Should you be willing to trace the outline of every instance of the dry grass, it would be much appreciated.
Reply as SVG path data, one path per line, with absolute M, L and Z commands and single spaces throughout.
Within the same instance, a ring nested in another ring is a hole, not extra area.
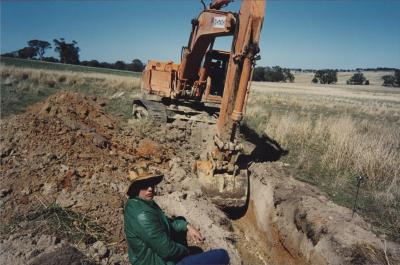
M 322 159 L 325 165 L 332 169 L 342 171 L 348 169 L 368 177 L 367 182 L 368 186 L 372 189 L 385 191 L 385 197 L 390 200 L 394 199 L 400 190 L 400 184 L 399 180 L 400 172 L 400 168 L 398 163 L 400 160 L 400 152 L 397 150 L 400 145 L 400 140 L 397 129 L 392 127 L 384 127 L 380 125 L 364 122 L 361 124 L 349 117 L 326 121 L 331 125 L 328 128 L 328 148 Z M 344 176 L 337 176 L 338 179 Z
M 309 181 L 319 186 L 333 196 L 336 201 L 347 206 L 351 206 L 355 189 L 355 176 L 362 175 L 367 177 L 365 183 L 362 187 L 365 201 L 362 206 L 366 216 L 371 217 L 376 224 L 385 224 L 389 234 L 399 234 L 400 230 L 400 135 L 399 131 L 400 121 L 400 89 L 371 86 L 367 90 L 352 86 L 334 86 L 263 83 L 255 83 L 248 102 L 246 122 L 260 133 L 264 133 L 275 140 L 285 149 L 289 150 L 289 154 L 285 159 L 303 180 Z
M 57 84 L 70 87 L 71 88 L 76 88 L 85 84 L 89 79 L 92 87 L 106 93 L 106 95 L 111 95 L 116 92 L 121 91 L 130 91 L 140 86 L 140 78 L 132 76 L 121 76 L 109 74 L 97 73 L 83 73 L 67 71 L 61 71 L 41 70 L 37 69 L 5 66 L 0 66 L 1 78 L 4 79 L 5 83 L 10 85 L 14 84 L 22 86 L 26 83 L 32 86 L 42 85 L 51 87 L 55 87 Z
M 23 112 L 27 106 L 44 99 L 50 95 L 62 90 L 69 90 L 82 92 L 88 95 L 106 97 L 113 100 L 110 102 L 115 105 L 110 108 L 118 110 L 120 104 L 127 112 L 129 100 L 137 94 L 137 90 L 140 86 L 140 78 L 133 76 L 125 76 L 102 73 L 44 70 L 29 68 L 6 66 L 0 65 L 1 99 L 1 116 L 2 118 L 12 114 Z
M 106 240 L 109 234 L 104 228 L 98 225 L 95 221 L 91 220 L 85 215 L 75 212 L 69 209 L 63 208 L 56 204 L 44 204 L 37 207 L 37 208 L 26 215 L 22 215 L 18 214 L 14 216 L 10 222 L 2 225 L 0 231 L 2 235 L 7 235 L 19 230 L 21 230 L 21 223 L 26 223 L 25 227 L 32 230 L 33 234 L 40 233 L 50 234 L 59 238 L 66 239 L 78 246 L 80 242 L 91 243 L 101 240 Z
M 330 118 L 320 117 L 315 120 L 310 116 L 303 117 L 292 113 L 285 115 L 271 115 L 266 123 L 260 125 L 258 129 L 262 131 L 279 142 L 285 148 L 289 149 L 293 146 L 300 150 L 300 157 L 308 157 L 307 153 L 313 150 L 307 150 L 316 145 L 321 145 L 325 147 L 321 157 L 322 165 L 334 172 L 338 172 L 335 176 L 335 182 L 340 186 L 349 180 L 341 173 L 346 171 L 361 175 L 368 176 L 367 183 L 370 188 L 379 189 L 387 199 L 392 200 L 400 191 L 400 168 L 398 162 L 400 159 L 400 152 L 397 150 L 400 145 L 400 139 L 397 128 L 391 127 L 384 127 L 378 125 L 365 122 L 360 123 L 349 116 L 343 117 Z M 256 113 L 250 112 L 252 114 L 257 115 Z M 304 159 L 300 162 L 304 163 Z

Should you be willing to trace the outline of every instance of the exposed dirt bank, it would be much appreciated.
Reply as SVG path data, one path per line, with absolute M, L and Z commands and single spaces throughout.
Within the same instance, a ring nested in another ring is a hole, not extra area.
M 357 214 L 353 217 L 350 209 L 339 206 L 329 201 L 321 192 L 309 185 L 296 180 L 288 175 L 281 162 L 274 163 L 267 163 L 253 164 L 250 169 L 252 173 L 252 187 L 249 207 L 244 217 L 234 222 L 235 226 L 245 237 L 240 248 L 242 256 L 251 253 L 245 264 L 344 264 L 400 264 L 400 251 L 399 244 L 385 241 L 384 236 L 378 237 L 372 232 L 372 227 Z

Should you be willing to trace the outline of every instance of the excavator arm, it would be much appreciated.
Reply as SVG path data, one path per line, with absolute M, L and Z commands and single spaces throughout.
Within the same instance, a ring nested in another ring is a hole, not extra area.
M 259 39 L 265 11 L 265 0 L 242 0 L 239 12 L 224 11 L 220 9 L 229 4 L 233 0 L 213 0 L 207 9 L 203 1 L 205 8 L 196 19 L 192 19 L 192 29 L 187 46 L 182 48 L 181 63 L 149 61 L 143 73 L 142 82 L 142 90 L 149 95 L 156 95 L 174 102 L 183 103 L 197 101 L 203 103 L 220 103 L 220 109 L 213 144 L 207 152 L 207 159 L 196 162 L 199 179 L 203 186 L 203 191 L 217 204 L 224 207 L 242 207 L 246 202 L 248 187 L 247 169 L 239 166 L 237 161 L 242 152 L 242 148 L 236 139 L 236 131 L 243 117 L 253 68 L 259 52 Z M 215 39 L 222 36 L 232 36 L 232 45 L 230 51 L 221 51 L 213 49 Z
M 237 161 L 242 152 L 242 147 L 236 140 L 236 132 L 243 115 L 246 101 L 249 90 L 249 85 L 255 61 L 259 52 L 259 44 L 260 34 L 263 22 L 265 9 L 265 1 L 243 0 L 241 6 L 235 31 L 235 35 L 228 67 L 226 77 L 223 95 L 220 108 L 220 113 L 217 125 L 217 131 L 214 137 L 214 148 L 208 153 L 207 160 L 197 162 L 197 170 L 200 181 L 203 185 L 203 189 L 216 204 L 225 207 L 240 207 L 246 204 L 249 182 L 246 168 L 242 169 L 237 163 Z

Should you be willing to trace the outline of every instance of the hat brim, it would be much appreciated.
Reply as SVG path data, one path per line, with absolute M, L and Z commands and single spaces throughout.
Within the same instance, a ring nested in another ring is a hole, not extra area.
M 163 175 L 162 174 L 160 175 L 155 175 L 145 179 L 141 179 L 134 182 L 131 184 L 134 185 L 136 187 L 155 186 L 159 184 L 163 179 Z

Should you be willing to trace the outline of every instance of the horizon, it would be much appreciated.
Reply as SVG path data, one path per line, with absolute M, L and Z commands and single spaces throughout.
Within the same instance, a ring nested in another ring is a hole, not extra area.
M 137 58 L 146 64 L 151 59 L 166 61 L 171 60 L 178 62 L 181 47 L 187 43 L 191 27 L 190 20 L 198 15 L 202 8 L 200 2 L 195 0 L 187 1 L 178 0 L 160 1 L 148 1 L 141 0 L 133 2 L 123 1 L 114 2 L 106 1 L 31 1 L 27 2 L 17 1 L 1 1 L 1 54 L 14 51 L 25 47 L 27 42 L 32 39 L 46 40 L 52 44 L 53 39 L 64 37 L 67 42 L 75 40 L 80 48 L 80 61 L 94 60 L 111 63 L 121 60 L 128 63 Z M 256 66 L 279 66 L 292 69 L 343 69 L 348 70 L 360 68 L 400 68 L 400 14 L 400 1 L 267 1 L 266 13 L 260 41 L 261 59 Z M 221 38 L 220 43 L 216 42 L 216 48 L 230 49 L 229 40 Z M 239 10 L 240 1 L 236 1 L 224 9 Z M 58 57 L 53 50 L 47 50 L 45 56 Z
M 291 68 L 283 66 L 277 65 L 258 65 L 258 64 L 254 67 L 261 67 L 268 68 L 279 67 L 283 69 L 288 69 L 292 71 L 296 71 L 299 70 L 303 72 L 307 71 L 330 70 L 334 70 L 338 72 L 355 72 L 366 71 L 366 72 L 370 71 L 381 72 L 390 72 L 396 70 L 400 70 L 400 68 L 379 66 L 374 68 L 346 68 L 348 69 L 342 68 L 303 68 L 297 67 Z M 80 67 L 97 68 L 108 68 L 106 67 L 96 66 L 92 66 L 77 64 L 77 65 L 65 63 L 57 62 L 52 62 L 43 60 L 43 61 L 37 58 L 30 59 L 26 59 L 14 57 L 7 57 L 2 54 L 0 58 L 9 58 L 13 60 L 20 60 L 27 61 L 31 60 L 36 62 L 49 64 L 53 64 L 72 65 Z M 113 68 L 109 68 L 115 71 L 128 72 L 132 70 L 121 70 Z M 115 64 L 115 62 L 109 62 L 97 61 L 101 63 Z M 89 61 L 83 60 L 82 62 L 87 62 Z M 146 62 L 141 62 L 145 65 L 146 65 Z M 131 62 L 123 62 L 128 64 Z

